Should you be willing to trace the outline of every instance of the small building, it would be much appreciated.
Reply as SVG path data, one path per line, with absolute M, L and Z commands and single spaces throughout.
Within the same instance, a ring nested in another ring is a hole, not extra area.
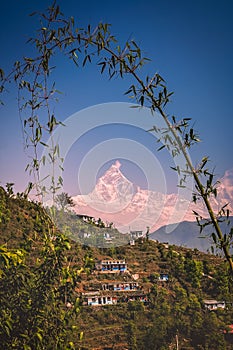
M 83 238 L 90 238 L 91 236 L 91 234 L 87 232 L 84 232 L 83 234 Z
M 129 245 L 134 246 L 135 244 L 135 240 L 134 239 L 130 239 L 129 241 Z
M 117 303 L 117 297 L 109 295 L 101 295 L 99 291 L 94 292 L 94 291 L 92 292 L 86 292 L 82 293 L 83 301 L 83 305 L 94 306 L 108 305 L 112 305 Z
M 91 216 L 79 214 L 76 214 L 77 217 L 85 222 L 90 223 L 90 222 L 94 223 L 95 222 L 95 218 Z
M 130 231 L 130 235 L 132 240 L 136 240 L 143 237 L 143 232 L 141 231 Z
M 117 291 L 134 291 L 139 289 L 139 284 L 136 282 L 121 282 L 113 281 L 111 282 L 107 282 L 102 284 L 101 286 L 102 290 Z
M 101 291 L 99 290 L 86 291 L 81 293 L 83 302 L 83 305 L 90 306 L 114 305 L 118 303 L 127 303 L 133 301 L 139 301 L 143 303 L 147 303 L 148 299 L 147 294 L 140 290 L 133 290 L 133 288 L 131 293 L 128 289 L 126 293 L 119 293 L 119 292 L 118 288 L 117 290 L 106 289 Z
M 103 236 L 105 241 L 108 243 L 111 243 L 112 241 L 112 239 L 109 233 L 107 232 L 105 232 Z
M 212 311 L 219 309 L 225 309 L 226 303 L 225 305 L 225 301 L 209 300 L 204 300 L 204 306 L 207 310 Z
M 120 272 L 122 273 L 126 271 L 127 269 L 127 265 L 125 261 L 126 260 L 100 260 L 95 264 L 96 270 L 97 270 L 103 273 L 116 273 Z
M 165 273 L 160 273 L 159 277 L 158 278 L 159 281 L 163 282 L 167 282 L 169 279 L 169 275 Z

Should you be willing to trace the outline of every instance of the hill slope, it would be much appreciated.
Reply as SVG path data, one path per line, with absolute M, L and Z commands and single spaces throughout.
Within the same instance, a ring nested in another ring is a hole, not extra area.
M 175 348 L 177 336 L 181 348 L 214 350 L 219 349 L 232 349 L 231 338 L 227 340 L 222 332 L 233 321 L 232 299 L 232 282 L 227 273 L 226 265 L 221 258 L 185 248 L 140 239 L 133 247 L 129 245 L 99 249 L 78 244 L 70 239 L 63 240 L 42 207 L 25 199 L 10 197 L 1 187 L 0 192 L 0 236 L 1 242 L 0 261 L 1 278 L 0 289 L 1 311 L 0 336 L 5 349 L 12 349 L 17 340 L 19 349 L 35 340 L 37 346 L 33 345 L 30 349 L 59 349 L 58 345 L 53 345 L 52 339 L 61 339 L 67 342 L 67 349 L 101 349 L 127 349 L 150 350 Z M 95 268 L 95 261 L 104 260 L 117 262 L 125 260 L 128 269 L 123 273 L 110 273 L 106 271 L 100 271 Z M 116 297 L 118 301 L 115 305 L 101 305 L 97 306 L 85 305 L 86 293 L 98 292 L 98 298 Z M 3 258 L 6 248 L 9 255 L 16 250 L 25 250 L 30 258 L 9 266 Z M 228 302 L 227 308 L 213 312 L 205 312 L 204 299 L 213 299 Z M 133 282 L 138 286 L 135 291 L 102 290 L 103 285 L 126 285 Z M 6 334 L 4 317 L 12 312 L 16 313 L 21 312 L 12 321 Z M 45 294 L 46 299 L 42 298 L 41 291 L 46 287 L 45 278 L 51 282 L 52 293 Z M 59 266 L 60 272 L 54 275 L 54 268 Z M 145 296 L 144 302 L 136 298 L 141 295 Z M 66 243 L 66 249 L 61 249 L 61 242 Z M 58 299 L 64 291 L 65 298 Z M 163 281 L 160 276 L 168 276 Z M 45 333 L 39 333 L 41 328 Z M 14 284 L 8 282 L 14 280 Z

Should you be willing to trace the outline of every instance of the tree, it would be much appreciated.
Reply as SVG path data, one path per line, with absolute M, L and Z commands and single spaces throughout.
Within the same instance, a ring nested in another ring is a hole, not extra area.
M 168 344 L 169 344 L 169 339 L 171 342 L 171 326 L 168 321 L 168 318 L 163 316 L 157 315 L 153 322 L 153 326 L 149 327 L 145 337 L 144 340 L 144 349 L 153 350 L 159 350 L 166 349 Z
M 127 338 L 127 343 L 129 347 L 130 350 L 137 350 L 137 342 L 135 334 L 136 330 L 136 327 L 133 321 L 129 321 L 126 328 Z
M 67 211 L 67 210 L 75 205 L 73 199 L 67 193 L 63 192 L 62 193 L 57 195 L 55 198 L 55 203 L 57 204 L 58 208 L 62 210 L 63 211 Z
M 105 225 L 101 218 L 98 218 L 97 224 L 96 225 L 101 228 L 105 228 Z
M 195 182 L 195 189 L 193 193 L 193 199 L 195 203 L 202 200 L 210 218 L 204 218 L 195 211 L 194 213 L 201 231 L 206 225 L 212 225 L 214 230 L 212 237 L 214 244 L 223 251 L 231 272 L 233 272 L 233 263 L 230 248 L 232 244 L 233 230 L 229 228 L 228 234 L 223 234 L 219 224 L 222 220 L 227 220 L 230 213 L 225 204 L 216 214 L 211 205 L 211 199 L 217 196 L 217 184 L 214 180 L 214 172 L 208 169 L 209 157 L 203 157 L 197 166 L 193 166 L 188 151 L 191 146 L 200 141 L 199 138 L 190 124 L 190 118 L 178 118 L 174 115 L 170 118 L 166 111 L 166 106 L 173 92 L 169 92 L 162 76 L 157 73 L 151 76 L 147 76 L 144 81 L 139 75 L 140 69 L 149 59 L 142 56 L 141 49 L 134 40 L 127 41 L 123 47 L 118 44 L 116 38 L 111 34 L 110 25 L 101 23 L 95 29 L 88 25 L 86 29 L 76 28 L 74 18 L 65 18 L 55 1 L 45 13 L 39 15 L 41 20 L 41 27 L 38 32 L 38 36 L 30 40 L 37 50 L 37 55 L 33 57 L 25 57 L 21 62 L 17 61 L 12 73 L 6 78 L 1 70 L 0 77 L 3 82 L 1 92 L 4 88 L 4 84 L 12 75 L 18 86 L 19 92 L 23 94 L 20 106 L 26 113 L 23 119 L 23 126 L 26 137 L 26 142 L 31 144 L 34 154 L 32 162 L 28 166 L 34 174 L 35 187 L 42 198 L 44 190 L 39 175 L 39 169 L 45 163 L 47 159 L 38 159 L 38 146 L 45 145 L 44 140 L 45 133 L 52 137 L 55 128 L 59 123 L 51 109 L 49 103 L 56 91 L 54 84 L 49 85 L 49 77 L 52 69 L 51 58 L 55 56 L 57 52 L 61 52 L 74 62 L 77 66 L 89 64 L 96 58 L 102 74 L 106 71 L 109 78 L 130 76 L 133 82 L 126 92 L 141 107 L 146 106 L 153 112 L 157 111 L 164 120 L 166 127 L 162 130 L 155 125 L 150 131 L 155 132 L 163 144 L 160 149 L 167 148 L 172 152 L 173 158 L 182 153 L 186 163 L 183 168 L 177 167 L 173 168 L 179 176 L 179 186 L 184 187 L 188 176 L 192 176 Z M 53 144 L 49 154 L 49 161 L 55 169 L 55 162 L 62 162 L 59 153 L 59 145 Z M 62 182 L 62 178 L 55 179 L 54 171 L 51 177 L 51 183 L 50 190 L 54 197 Z M 43 124 L 38 115 L 40 109 L 47 110 L 47 121 Z
M 32 227 L 29 233 L 22 227 L 16 231 L 22 233 L 17 242 L 17 247 L 14 247 L 15 241 L 11 244 L 11 239 L 7 239 L 7 244 L 0 244 L 0 331 L 1 347 L 5 349 L 33 349 L 37 350 L 46 349 L 72 349 L 73 345 L 69 338 L 73 337 L 72 323 L 78 309 L 78 303 L 75 292 L 77 273 L 68 265 L 66 253 L 70 248 L 70 244 L 67 238 L 56 230 L 43 208 L 22 198 L 18 204 L 17 199 L 6 193 L 1 188 L 0 195 L 0 203 L 4 202 L 8 204 L 1 209 L 5 215 L 10 208 L 11 215 L 15 215 L 13 208 L 17 207 L 17 202 L 19 208 L 25 207 L 31 214 L 26 221 L 31 221 Z M 1 221 L 0 226 L 1 237 L 5 234 L 5 221 Z
M 194 287 L 200 287 L 200 281 L 203 274 L 203 266 L 202 261 L 197 261 L 189 257 L 186 257 L 186 259 L 184 263 L 184 267 L 187 275 L 188 276 L 188 280 L 192 285 Z

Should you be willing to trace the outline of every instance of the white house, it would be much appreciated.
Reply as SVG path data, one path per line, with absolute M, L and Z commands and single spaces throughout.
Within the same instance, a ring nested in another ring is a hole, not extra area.
M 117 303 L 117 298 L 113 296 L 109 295 L 101 295 L 99 291 L 95 291 L 91 292 L 86 292 L 82 293 L 83 300 L 83 305 L 97 306 L 104 305 L 112 305 Z
M 219 309 L 225 309 L 225 305 L 226 307 L 225 301 L 209 300 L 204 300 L 204 307 L 210 311 L 213 311 Z

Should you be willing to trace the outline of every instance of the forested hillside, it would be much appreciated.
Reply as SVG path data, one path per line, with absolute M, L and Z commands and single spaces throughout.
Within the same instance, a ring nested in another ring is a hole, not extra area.
M 233 349 L 233 339 L 229 326 L 233 324 L 232 291 L 232 281 L 227 269 L 227 265 L 222 258 L 189 249 L 150 241 L 145 238 L 137 241 L 132 245 L 107 248 L 96 248 L 79 244 L 60 232 L 56 228 L 41 205 L 28 201 L 22 194 L 14 195 L 11 191 L 0 188 L 0 336 L 2 349 L 120 349 L 145 350 L 152 349 L 206 349 L 210 350 Z M 104 267 L 104 263 L 116 265 L 124 262 L 125 270 L 115 271 Z M 214 310 L 210 311 L 214 302 L 219 303 Z

